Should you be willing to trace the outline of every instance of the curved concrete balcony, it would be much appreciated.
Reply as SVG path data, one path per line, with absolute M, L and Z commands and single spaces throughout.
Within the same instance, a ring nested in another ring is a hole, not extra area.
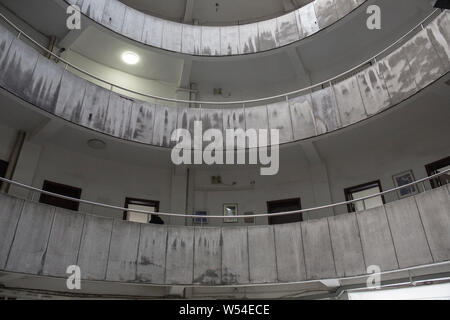
M 188 129 L 193 135 L 194 120 L 202 121 L 204 131 L 213 128 L 222 131 L 228 129 L 279 129 L 281 143 L 293 142 L 332 132 L 336 130 L 362 121 L 395 106 L 412 96 L 450 71 L 450 11 L 444 11 L 419 32 L 392 52 L 358 72 L 339 82 L 333 81 L 307 91 L 299 96 L 282 96 L 283 101 L 265 105 L 248 107 L 244 105 L 218 109 L 165 105 L 131 99 L 81 78 L 63 66 L 47 59 L 20 39 L 2 27 L 0 34 L 0 86 L 28 102 L 50 113 L 79 125 L 119 138 L 162 147 L 173 147 L 175 142 L 171 140 L 172 132 L 178 128 Z
M 126 222 L 109 218 L 76 213 L 0 194 L 0 271 L 67 278 L 66 270 L 69 265 L 79 265 L 82 279 L 164 285 L 196 285 L 203 286 L 274 284 L 293 283 L 312 280 L 341 279 L 367 275 L 367 268 L 374 264 L 384 271 L 393 271 L 450 261 L 450 199 L 448 185 L 418 195 L 365 211 L 291 224 L 268 226 L 207 228 L 203 227 L 163 226 Z
M 76 5 L 80 8 L 82 13 L 103 26 L 127 38 L 147 45 L 166 50 L 190 55 L 211 56 L 223 56 L 248 54 L 266 51 L 287 45 L 308 37 L 326 28 L 346 16 L 367 0 L 316 0 L 301 8 L 285 15 L 272 19 L 255 23 L 231 26 L 203 26 L 184 24 L 162 19 L 148 15 L 129 7 L 117 0 L 65 0 L 69 3 Z

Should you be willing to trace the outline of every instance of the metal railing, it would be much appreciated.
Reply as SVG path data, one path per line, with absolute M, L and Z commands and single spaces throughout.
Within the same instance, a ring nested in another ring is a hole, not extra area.
M 404 185 L 371 195 L 355 199 L 317 207 L 297 210 L 274 213 L 267 213 L 247 215 L 226 216 L 222 215 L 213 215 L 203 216 L 188 214 L 184 214 L 160 212 L 141 210 L 121 207 L 80 199 L 74 198 L 47 191 L 34 187 L 15 181 L 0 177 L 0 181 L 26 189 L 50 196 L 85 204 L 126 212 L 130 212 L 151 215 L 157 215 L 161 216 L 206 219 L 240 219 L 264 217 L 269 217 L 291 215 L 321 210 L 354 203 L 377 197 L 403 189 L 421 184 L 424 192 L 426 192 L 425 181 L 431 180 L 445 174 L 450 172 L 450 168 L 438 173 L 412 182 Z
M 402 36 L 390 45 L 375 55 L 354 67 L 344 72 L 326 80 L 304 88 L 299 89 L 289 92 L 268 97 L 248 100 L 230 101 L 210 101 L 188 100 L 169 98 L 140 92 L 114 84 L 95 75 L 75 65 L 63 58 L 52 52 L 35 40 L 0 12 L 0 17 L 18 32 L 18 37 L 23 36 L 40 48 L 42 50 L 64 64 L 66 69 L 70 67 L 77 71 L 78 71 L 95 80 L 99 81 L 109 86 L 111 90 L 118 89 L 133 94 L 152 99 L 183 104 L 197 104 L 201 106 L 204 105 L 243 105 L 260 102 L 274 100 L 282 98 L 289 99 L 290 96 L 306 91 L 311 91 L 315 88 L 330 84 L 335 81 L 351 73 L 372 62 L 376 62 L 378 58 L 397 45 L 418 28 L 424 28 L 424 24 L 439 11 L 442 9 L 435 9 L 415 26 Z

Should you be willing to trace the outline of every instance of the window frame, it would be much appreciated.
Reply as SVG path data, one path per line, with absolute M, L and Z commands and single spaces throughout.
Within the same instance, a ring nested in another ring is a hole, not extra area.
M 437 170 L 443 167 L 450 165 L 450 155 L 446 157 L 441 159 L 425 165 L 425 168 L 428 176 L 431 176 L 435 174 Z M 432 188 L 433 189 L 442 187 L 435 182 L 440 180 L 437 179 L 439 178 L 433 178 L 435 179 L 430 179 L 429 182 Z
M 346 201 L 349 201 L 354 200 L 352 194 L 356 192 L 362 191 L 378 186 L 381 193 L 383 191 L 380 180 L 375 180 L 370 182 L 369 182 L 350 187 L 345 188 L 344 191 Z M 348 203 L 347 205 L 347 209 L 349 213 L 356 212 L 355 206 L 354 203 Z M 381 195 L 381 197 L 383 205 L 386 203 L 384 195 Z
M 155 207 L 155 212 L 159 212 L 160 201 L 143 199 L 138 198 L 126 197 L 125 200 L 125 205 L 124 207 L 128 209 L 129 204 L 139 205 L 151 207 L 151 206 Z M 128 210 L 123 212 L 123 220 L 125 221 L 130 221 L 128 220 L 127 220 L 127 216 Z M 151 220 L 151 216 L 150 219 L 149 224 Z
M 267 211 L 267 212 L 271 214 L 277 212 L 270 212 L 271 210 L 270 206 L 275 206 L 279 204 L 285 204 L 289 202 L 295 203 L 295 205 L 299 208 L 301 208 L 297 210 L 302 210 L 302 205 L 300 196 L 296 198 L 282 199 L 278 200 L 266 201 Z M 274 218 L 276 218 L 276 216 L 270 216 L 269 215 L 268 220 L 269 225 L 276 225 L 279 224 L 274 222 Z M 304 214 L 300 212 L 300 219 L 296 222 L 300 222 L 304 221 Z M 293 223 L 295 222 L 291 222 L 289 223 Z
M 82 189 L 77 187 L 55 182 L 50 180 L 44 180 L 42 190 L 50 192 L 55 193 L 77 199 L 81 199 Z M 39 203 L 50 205 L 56 207 L 77 212 L 79 211 L 80 202 L 58 198 L 58 199 L 64 200 L 73 204 L 73 208 L 64 207 L 53 204 L 45 201 L 50 201 L 47 199 L 57 198 L 53 196 L 41 193 L 39 199 Z M 76 195 L 69 195 L 51 191 L 51 190 L 46 189 L 50 186 L 58 187 L 72 190 Z

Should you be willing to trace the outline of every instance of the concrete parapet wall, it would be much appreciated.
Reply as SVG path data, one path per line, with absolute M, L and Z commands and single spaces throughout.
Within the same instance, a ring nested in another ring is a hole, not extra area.
M 418 195 L 365 211 L 291 224 L 268 226 L 240 227 L 178 227 L 140 224 L 72 212 L 0 194 L 0 269 L 13 272 L 60 277 L 65 277 L 68 265 L 80 265 L 82 279 L 172 285 L 221 285 L 279 283 L 338 278 L 365 275 L 367 266 L 378 265 L 384 272 L 450 260 L 450 196 L 448 188 L 444 186 Z

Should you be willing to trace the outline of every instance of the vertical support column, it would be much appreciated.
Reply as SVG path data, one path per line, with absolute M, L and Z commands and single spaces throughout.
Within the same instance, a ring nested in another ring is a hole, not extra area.
M 191 192 L 188 188 L 188 171 L 187 167 L 183 166 L 174 166 L 172 170 L 171 183 L 170 208 L 170 212 L 175 213 L 179 213 L 183 214 L 186 213 L 187 206 L 187 202 L 190 192 Z M 165 217 L 167 224 L 172 225 L 185 225 L 184 217 Z
M 303 151 L 304 151 L 310 165 L 310 171 L 314 196 L 315 206 L 319 206 L 333 203 L 332 201 L 327 167 L 325 161 L 320 156 L 313 142 L 305 142 L 302 146 Z M 319 211 L 315 211 L 304 214 L 304 219 L 316 219 L 334 215 L 334 208 L 328 208 Z
M 8 166 L 6 171 L 5 176 L 6 179 L 10 179 L 13 177 L 18 161 L 20 155 L 22 150 L 26 135 L 27 134 L 23 131 L 19 131 L 10 156 Z M 10 184 L 4 183 L 1 186 L 1 192 L 8 193 L 8 192 L 10 188 Z
M 20 154 L 18 156 L 17 164 L 12 176 L 12 180 L 18 181 L 25 184 L 29 185 L 33 185 L 33 182 L 40 157 L 42 149 L 42 147 L 32 143 L 26 139 L 23 144 Z M 26 198 L 30 195 L 30 191 L 12 185 L 8 193 L 14 196 L 21 198 Z

